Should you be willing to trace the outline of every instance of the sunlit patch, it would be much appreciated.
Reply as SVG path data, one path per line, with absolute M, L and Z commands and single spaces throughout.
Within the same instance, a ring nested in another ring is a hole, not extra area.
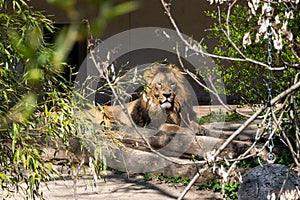
M 146 95 L 145 92 L 142 96 L 144 101 L 147 102 L 148 100 Z
M 161 104 L 161 108 L 164 109 L 168 109 L 172 107 L 170 106 L 172 106 L 170 102 L 163 102 L 165 103 Z

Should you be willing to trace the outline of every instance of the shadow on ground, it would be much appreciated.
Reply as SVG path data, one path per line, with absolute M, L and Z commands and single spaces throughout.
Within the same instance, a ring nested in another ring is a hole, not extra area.
M 161 199 L 159 200 L 177 199 L 185 187 L 178 184 L 168 184 L 156 181 L 152 181 L 146 182 L 141 175 L 136 175 L 128 177 L 127 174 L 115 174 L 111 173 L 105 179 L 98 180 L 96 186 L 93 183 L 91 178 L 81 178 L 76 181 L 70 179 L 52 181 L 47 183 L 48 190 L 46 186 L 41 187 L 45 198 L 46 199 L 56 200 L 61 199 L 83 199 L 87 200 L 91 199 L 128 200 L 152 200 Z M 201 199 L 206 200 L 214 200 L 221 199 L 221 196 L 210 191 L 201 191 L 193 189 L 185 196 L 187 200 Z

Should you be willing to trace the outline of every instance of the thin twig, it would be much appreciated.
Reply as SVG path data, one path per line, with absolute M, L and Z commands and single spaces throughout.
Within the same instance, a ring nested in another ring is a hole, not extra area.
M 251 116 L 244 124 L 240 126 L 240 128 L 235 131 L 219 148 L 216 152 L 214 156 L 216 157 L 217 156 L 225 149 L 232 140 L 242 132 L 245 128 L 249 126 L 249 124 L 259 116 L 268 106 L 269 105 L 264 105 Z M 291 93 L 300 87 L 300 81 L 295 84 L 281 93 L 271 100 L 271 106 L 272 106 L 287 95 Z
M 297 160 L 299 159 L 300 155 L 300 128 L 298 112 L 298 107 L 296 99 L 294 93 L 291 97 L 292 103 L 292 107 L 294 114 L 294 121 L 293 119 L 295 129 L 296 143 L 296 153 Z M 294 82 L 297 82 L 299 77 L 299 73 L 297 73 L 295 78 Z M 298 172 L 299 172 L 300 166 L 298 161 L 297 164 Z
M 239 155 L 237 159 L 233 160 L 234 162 L 231 166 L 227 171 L 228 174 L 232 171 L 234 167 L 238 162 L 247 158 L 251 156 L 249 155 L 253 155 L 253 156 L 258 154 L 265 148 L 261 148 L 261 150 L 257 150 L 255 153 L 248 155 L 255 146 L 256 148 L 256 146 L 262 135 L 264 130 L 265 130 L 265 127 L 261 128 L 258 128 L 255 138 L 255 141 L 253 143 L 243 154 Z M 264 124 L 267 118 L 268 113 L 269 111 L 265 114 L 265 116 L 261 124 Z
M 191 188 L 197 180 L 208 168 L 208 167 L 206 164 L 201 170 L 197 172 L 197 173 L 189 183 L 188 185 L 177 199 L 178 200 L 182 200 L 186 194 Z
M 277 127 L 282 134 L 282 135 L 285 140 L 285 142 L 286 142 L 289 149 L 292 155 L 293 159 L 297 166 L 299 166 L 299 162 L 297 158 L 296 152 L 295 152 L 292 144 L 290 140 L 287 136 L 284 130 L 281 126 L 279 122 L 280 121 L 282 120 L 277 120 L 275 116 L 273 116 L 275 123 L 277 126 Z
M 136 133 L 140 136 L 147 146 L 151 152 L 155 153 L 155 154 L 164 159 L 170 162 L 177 164 L 179 164 L 178 162 L 173 159 L 170 158 L 165 156 L 159 152 L 154 149 L 144 135 L 140 133 L 137 127 L 129 113 L 124 101 L 120 99 L 120 96 L 113 86 L 108 76 L 108 74 L 104 66 L 103 75 L 105 79 L 108 84 L 108 85 L 112 91 L 118 102 L 121 107 L 122 111 L 124 112 L 126 116 L 129 120 Z M 99 66 L 94 57 L 92 53 L 91 56 L 91 57 L 96 67 L 99 72 L 102 71 Z
M 210 77 L 208 78 L 209 82 L 212 87 L 212 89 L 208 87 L 199 80 L 198 76 L 191 72 L 187 69 L 186 68 L 183 63 L 181 57 L 178 47 L 178 44 L 176 44 L 176 51 L 178 60 L 180 65 L 184 72 L 188 75 L 199 85 L 208 91 L 216 97 L 219 102 L 227 111 L 231 112 L 235 112 L 241 115 L 242 116 L 249 118 L 250 116 L 246 114 L 240 112 L 236 109 L 235 109 L 230 106 L 226 104 L 225 103 L 222 99 L 219 94 Z
M 227 30 L 225 31 L 222 26 L 221 21 L 221 15 L 219 9 L 219 20 L 221 29 L 224 34 L 228 39 L 228 40 L 242 58 L 234 58 L 223 56 L 219 56 L 205 52 L 204 52 L 202 48 L 193 44 L 192 41 L 188 41 L 184 38 L 171 14 L 170 9 L 170 5 L 163 0 L 160 0 L 165 10 L 166 15 L 168 16 L 180 39 L 188 48 L 196 52 L 210 57 L 215 58 L 226 60 L 244 62 L 248 62 L 259 65 L 269 70 L 282 70 L 286 67 L 277 68 L 273 68 L 266 64 L 252 59 L 247 57 L 236 45 L 230 38 L 229 21 L 230 10 L 233 5 L 230 6 L 227 15 Z M 254 120 L 268 107 L 265 105 L 258 110 L 238 129 L 221 145 L 214 155 L 213 163 L 215 159 L 228 145 L 238 135 Z M 300 87 L 300 82 L 297 82 L 289 88 L 271 100 L 271 105 L 273 105 L 281 99 L 295 90 Z M 199 176 L 198 172 L 193 179 L 193 182 L 190 182 L 189 187 L 187 187 L 180 197 L 179 199 L 182 199 L 186 193 L 192 186 Z M 255 144 L 247 150 L 243 155 L 246 156 L 255 145 Z M 208 90 L 213 94 L 217 94 L 216 90 L 210 89 Z M 262 132 L 259 133 L 259 138 Z M 193 78 L 196 76 L 190 76 Z M 236 2 L 234 0 L 233 4 Z M 188 71 L 186 72 L 190 75 Z M 266 142 L 264 146 L 268 143 Z
M 161 2 L 165 10 L 166 15 L 169 17 L 170 21 L 177 33 L 177 34 L 182 42 L 190 49 L 197 53 L 213 58 L 221 59 L 225 60 L 243 62 L 251 62 L 251 63 L 259 65 L 269 70 L 283 70 L 280 68 L 273 68 L 266 64 L 252 59 L 245 56 L 246 57 L 240 58 L 234 58 L 226 56 L 221 56 L 209 53 L 204 51 L 202 47 L 197 48 L 185 39 L 179 29 L 175 21 L 172 16 L 169 8 L 169 4 L 168 4 L 163 0 L 161 0 Z M 233 45 L 233 43 L 230 38 L 230 42 L 231 41 Z
M 234 138 L 238 135 L 259 115 L 269 106 L 266 105 L 262 107 L 254 114 L 238 129 L 223 143 L 215 153 L 213 156 L 216 158 L 228 145 Z M 271 100 L 271 106 L 272 106 L 278 102 L 280 100 L 294 91 L 300 87 L 300 81 L 298 82 L 283 92 L 281 93 Z M 199 176 L 199 174 L 196 174 L 193 180 L 195 179 L 197 180 Z M 266 142 L 263 147 L 262 150 L 267 144 L 267 142 Z M 214 159 L 213 159 L 214 162 L 216 160 Z M 190 189 L 191 185 L 189 188 Z M 246 155 L 245 153 L 244 155 Z
M 217 98 L 227 110 L 232 112 L 234 110 L 232 108 L 225 104 L 223 102 L 219 95 L 216 95 Z M 208 77 L 208 80 L 209 82 L 216 94 L 218 94 L 218 92 L 216 88 L 211 79 L 211 77 Z
M 237 0 L 234 0 L 231 4 L 229 1 L 229 6 L 227 12 L 226 23 L 227 31 L 227 35 L 230 36 L 230 31 L 229 26 L 230 22 L 229 24 L 229 19 L 231 14 L 231 10 L 234 6 L 236 4 Z
M 198 81 L 198 77 L 187 69 L 185 67 L 182 61 L 180 53 L 178 49 L 178 44 L 176 44 L 176 49 L 177 57 L 181 66 L 185 73 L 186 73 L 199 85 L 210 92 L 212 94 L 216 96 L 218 100 L 227 110 L 231 110 L 223 101 L 220 97 L 215 87 L 214 87 L 212 82 L 210 78 L 209 80 L 211 85 L 212 85 L 213 89 L 212 89 L 208 87 L 199 80 Z
M 289 179 L 289 175 L 292 170 L 293 164 L 288 170 L 286 174 L 286 176 L 283 182 L 280 190 L 276 199 L 277 200 L 282 199 L 280 197 L 283 192 L 284 189 L 288 179 Z

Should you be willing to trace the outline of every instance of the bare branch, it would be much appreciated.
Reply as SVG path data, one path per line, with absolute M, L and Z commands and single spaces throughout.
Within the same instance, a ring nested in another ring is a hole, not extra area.
M 267 105 L 265 105 L 258 110 L 257 110 L 255 114 L 254 114 L 238 129 L 223 143 L 216 152 L 214 156 L 216 157 L 217 156 L 223 151 L 232 140 L 242 132 L 245 128 L 249 126 L 249 124 L 259 116 L 267 107 Z M 272 106 L 287 95 L 291 93 L 300 87 L 300 81 L 281 93 L 277 96 L 271 100 L 271 106 Z
M 231 12 L 231 10 L 234 6 L 236 4 L 237 0 L 234 0 L 231 4 L 229 1 L 229 6 L 227 11 L 226 22 L 227 31 L 227 35 L 230 36 L 229 21 L 230 16 Z
M 214 95 L 224 108 L 230 112 L 235 112 L 241 115 L 242 116 L 246 117 L 250 117 L 249 115 L 242 113 L 237 110 L 226 104 L 225 103 L 221 98 L 211 79 L 212 78 L 208 78 L 209 81 L 212 87 L 212 89 L 208 87 L 199 80 L 198 77 L 187 69 L 185 67 L 182 61 L 179 50 L 178 49 L 178 43 L 176 46 L 176 51 L 177 55 L 180 65 L 184 71 L 186 73 L 199 85 L 210 92 L 210 93 Z
M 91 53 L 91 58 L 98 71 L 105 79 L 108 85 L 112 91 L 117 101 L 121 107 L 122 110 L 125 114 L 128 119 L 129 119 L 132 126 L 134 130 L 145 143 L 148 149 L 155 154 L 164 159 L 172 163 L 181 165 L 204 164 L 208 162 L 204 160 L 195 162 L 191 161 L 182 161 L 179 159 L 169 157 L 164 155 L 152 148 L 151 144 L 149 142 L 143 134 L 139 131 L 130 114 L 123 99 L 120 98 L 120 95 L 113 85 L 108 76 L 107 66 L 104 66 L 103 69 L 100 68 L 99 63 L 97 63 L 95 58 L 92 52 Z M 108 65 L 108 62 L 104 64 Z
M 178 49 L 178 43 L 176 46 L 176 51 L 179 62 L 183 70 L 199 85 L 210 92 L 212 94 L 216 96 L 218 100 L 228 111 L 232 111 L 223 101 L 219 95 L 210 78 L 209 79 L 210 84 L 212 85 L 213 89 L 212 89 L 208 87 L 199 80 L 198 81 L 198 77 L 187 69 L 185 67 L 181 59 L 180 53 Z
M 251 63 L 259 65 L 267 69 L 272 70 L 283 70 L 280 68 L 272 68 L 266 64 L 249 58 L 245 56 L 241 56 L 244 58 L 234 58 L 226 56 L 221 56 L 209 53 L 203 50 L 204 49 L 200 47 L 196 47 L 196 45 L 193 45 L 188 41 L 184 38 L 177 25 L 171 14 L 169 4 L 168 4 L 163 0 L 161 0 L 161 2 L 165 10 L 166 15 L 168 16 L 180 39 L 187 47 L 195 52 L 209 57 L 214 58 L 232 61 L 245 62 L 251 62 Z M 231 40 L 229 37 L 229 42 L 230 40 L 232 44 L 234 44 Z
M 218 8 L 219 23 L 220 29 L 221 29 L 223 33 L 234 48 L 244 59 L 244 61 L 250 62 L 254 64 L 260 65 L 264 67 L 269 70 L 276 71 L 281 71 L 285 69 L 285 67 L 278 67 L 274 68 L 264 63 L 252 59 L 247 57 L 237 46 L 232 40 L 230 37 L 231 36 L 227 33 L 231 33 L 230 32 L 229 26 L 226 27 L 227 31 L 224 30 L 222 26 L 221 19 L 221 15 L 219 7 Z M 228 23 L 229 25 L 229 22 L 225 22 Z
M 257 130 L 255 138 L 255 140 L 251 146 L 242 154 L 236 159 L 233 159 L 234 162 L 228 170 L 227 173 L 229 174 L 231 172 L 238 162 L 247 158 L 251 155 L 253 156 L 259 154 L 264 148 L 264 147 L 260 150 L 256 150 L 256 152 L 249 155 L 248 155 L 257 144 L 261 137 L 265 129 L 265 127 L 259 127 Z M 265 115 L 264 119 L 262 120 L 261 124 L 265 124 L 265 123 L 267 119 L 268 113 L 271 111 L 268 111 Z
M 218 6 L 219 26 L 221 31 L 238 54 L 236 58 L 225 56 L 220 56 L 210 53 L 205 52 L 201 46 L 196 44 L 193 40 L 186 39 L 180 31 L 171 13 L 170 8 L 170 4 L 167 4 L 165 0 L 161 0 L 164 10 L 176 32 L 180 39 L 188 49 L 205 56 L 225 60 L 241 62 L 246 62 L 254 64 L 262 67 L 265 69 L 272 71 L 281 71 L 289 67 L 299 67 L 299 64 L 289 65 L 282 67 L 273 67 L 268 64 L 250 58 L 246 56 L 245 52 L 232 40 L 230 32 L 230 25 L 229 21 L 232 9 L 235 4 L 236 4 L 237 0 L 232 1 L 229 5 L 226 18 L 225 24 L 222 24 L 222 18 L 220 9 Z M 272 135 L 276 130 L 278 128 L 283 131 L 284 136 L 293 155 L 293 158 L 298 167 L 299 165 L 297 158 L 299 159 L 300 135 L 300 124 L 297 122 L 299 121 L 296 109 L 298 106 L 294 104 L 294 109 L 296 117 L 294 115 L 294 126 L 296 130 L 296 140 L 297 148 L 298 152 L 296 154 L 291 144 L 291 143 L 282 129 L 281 125 L 284 111 L 286 107 L 287 103 L 287 99 L 294 95 L 291 94 L 300 87 L 300 83 L 297 79 L 291 87 L 281 93 L 271 100 L 271 106 L 275 105 L 280 99 L 286 98 L 284 105 L 281 105 L 275 112 L 280 112 L 278 120 L 275 115 L 275 113 L 272 113 L 277 128 L 273 129 Z M 258 110 L 223 143 L 218 149 L 213 156 L 213 163 L 215 162 L 217 157 L 233 140 L 237 136 L 248 127 L 253 120 L 257 119 L 259 115 L 267 109 L 269 105 L 264 105 Z M 221 100 L 219 95 L 215 86 L 210 78 L 207 79 L 211 83 L 211 87 L 209 88 L 199 81 L 198 77 L 193 74 L 186 69 L 185 68 L 180 58 L 177 44 L 176 49 L 179 62 L 186 73 L 190 76 L 200 85 L 206 89 L 212 94 L 216 96 L 219 101 L 226 109 L 230 111 L 234 111 L 231 107 L 227 105 Z M 228 173 L 233 169 L 235 165 L 238 161 L 247 157 L 250 155 L 256 155 L 262 151 L 268 143 L 268 140 L 260 150 L 255 153 L 250 154 L 251 150 L 257 146 L 257 142 L 261 137 L 265 129 L 265 127 L 257 130 L 255 141 L 248 149 L 235 160 L 228 171 Z M 182 199 L 186 193 L 198 178 L 201 175 L 196 174 L 193 180 L 178 199 Z M 298 58 L 299 58 L 296 52 L 292 48 L 292 53 Z M 268 109 L 267 113 L 269 113 L 271 108 Z M 266 114 L 264 120 L 263 125 L 267 115 Z
M 286 109 L 284 108 L 288 107 L 287 105 L 288 101 L 287 103 L 288 98 L 286 98 L 285 105 L 283 108 L 279 117 L 279 118 L 278 120 L 274 113 L 273 114 L 273 118 L 275 122 L 276 126 L 276 128 L 278 128 L 282 134 L 283 138 L 284 136 L 285 141 L 287 144 L 289 149 L 290 149 L 293 159 L 297 166 L 299 166 L 299 162 L 297 158 L 297 154 L 296 154 L 292 145 L 284 130 L 281 126 L 282 118 L 284 114 L 286 111 Z M 288 96 L 293 96 L 291 95 L 290 95 Z
M 188 185 L 177 199 L 178 200 L 182 200 L 186 194 L 191 188 L 197 180 L 208 168 L 207 164 L 206 166 L 205 166 L 199 171 L 197 173 L 189 183 Z

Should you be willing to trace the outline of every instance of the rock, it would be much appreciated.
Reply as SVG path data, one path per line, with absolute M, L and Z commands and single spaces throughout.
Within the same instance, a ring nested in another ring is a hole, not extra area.
M 243 125 L 243 122 L 211 122 L 213 123 L 208 123 L 203 125 L 204 128 L 208 130 L 206 135 L 209 136 L 215 137 L 217 136 L 219 138 L 226 139 L 235 131 L 241 126 Z M 258 120 L 256 120 L 250 124 L 246 129 L 235 138 L 235 140 L 246 141 L 254 141 L 256 133 L 258 126 L 256 125 L 262 123 Z
M 218 135 L 214 135 L 214 137 L 208 136 L 197 136 L 191 132 L 189 128 L 178 127 L 177 129 L 169 132 L 162 130 L 157 131 L 157 130 L 142 128 L 144 129 L 139 129 L 140 134 L 144 135 L 144 139 L 148 141 L 152 148 L 158 151 L 165 156 L 174 157 L 188 158 L 192 158 L 192 156 L 196 156 L 199 158 L 203 158 L 207 153 L 217 149 L 227 140 L 219 138 L 218 139 Z M 150 151 L 145 142 L 133 129 L 127 126 L 126 131 L 122 131 L 122 137 L 118 139 L 127 147 L 143 151 Z M 221 154 L 220 156 L 228 159 L 232 158 L 245 151 L 252 143 L 245 141 L 239 141 L 233 140 Z
M 283 165 L 277 164 L 266 164 L 268 165 L 258 166 L 250 170 L 243 176 L 242 181 L 238 193 L 238 200 L 248 200 L 255 199 L 259 200 L 276 199 L 281 199 L 296 200 L 300 198 L 300 190 L 299 192 L 300 179 L 294 171 Z
M 178 176 L 187 177 L 191 179 L 195 176 L 199 169 L 202 169 L 203 165 L 198 164 L 190 165 L 182 165 L 171 163 L 170 165 L 155 172 L 152 173 L 157 174 L 161 174 L 166 177 L 174 177 Z M 213 173 L 211 169 L 206 171 L 196 180 L 196 183 L 207 183 L 212 180 L 216 178 L 218 178 L 217 177 L 216 173 Z
M 165 132 L 161 131 L 155 134 L 151 134 L 152 130 L 142 129 L 145 141 L 146 139 L 151 146 L 151 147 L 157 151 L 160 155 L 153 153 L 147 146 L 144 141 L 139 135 L 129 131 L 123 132 L 121 140 L 124 145 L 122 148 L 113 149 L 106 150 L 102 148 L 102 152 L 106 157 L 107 165 L 112 168 L 116 169 L 120 171 L 124 171 L 132 173 L 161 172 L 165 175 L 170 177 L 178 175 L 185 177 L 192 177 L 197 173 L 197 167 L 193 164 L 181 165 L 183 164 L 175 164 L 161 157 L 163 156 L 181 163 L 185 161 L 190 162 L 193 157 L 201 159 L 205 156 L 209 156 L 225 142 L 226 140 L 207 136 L 193 136 L 189 134 Z M 218 157 L 224 157 L 228 159 L 235 157 L 248 149 L 251 144 L 250 142 L 238 141 L 232 141 Z M 199 164 L 198 168 L 202 168 L 204 166 Z

